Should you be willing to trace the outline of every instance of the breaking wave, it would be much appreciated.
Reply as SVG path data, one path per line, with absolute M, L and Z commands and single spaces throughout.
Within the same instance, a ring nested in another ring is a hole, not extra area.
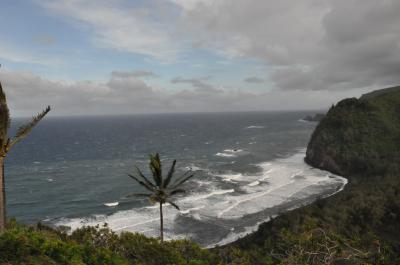
M 311 167 L 303 162 L 306 149 L 301 149 L 296 154 L 257 165 L 259 172 L 255 174 L 245 174 L 231 171 L 218 174 L 209 173 L 204 179 L 198 179 L 192 182 L 207 188 L 197 192 L 192 192 L 183 197 L 177 198 L 176 202 L 182 210 L 178 211 L 170 205 L 165 205 L 164 221 L 165 227 L 165 235 L 167 239 L 189 238 L 204 246 L 212 246 L 231 242 L 242 236 L 255 230 L 261 223 L 282 212 L 311 202 L 318 198 L 329 196 L 341 190 L 348 181 L 344 178 Z M 55 224 L 69 226 L 73 229 L 86 225 L 92 225 L 108 223 L 109 227 L 115 231 L 129 231 L 143 233 L 148 236 L 158 237 L 159 216 L 158 208 L 152 205 L 133 209 L 120 211 L 110 215 L 98 215 L 87 218 L 61 219 Z M 239 153 L 243 150 L 227 150 L 223 151 L 230 154 Z M 116 206 L 116 202 L 104 204 L 110 207 Z

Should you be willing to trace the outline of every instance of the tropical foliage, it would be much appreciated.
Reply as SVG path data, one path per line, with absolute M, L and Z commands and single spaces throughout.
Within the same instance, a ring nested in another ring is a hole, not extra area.
M 47 114 L 50 110 L 49 106 L 44 110 L 36 116 L 32 118 L 29 122 L 23 125 L 18 129 L 16 134 L 13 138 L 9 138 L 8 133 L 10 126 L 10 121 L 11 123 L 6 97 L 0 81 L 0 233 L 5 229 L 6 219 L 6 198 L 5 189 L 4 160 L 5 158 L 12 147 L 26 137 L 31 131 Z
M 153 238 L 148 238 L 140 234 L 125 232 L 118 235 L 105 226 L 101 227 L 84 227 L 75 231 L 69 235 L 62 229 L 55 230 L 45 226 L 41 225 L 27 227 L 11 221 L 7 230 L 0 237 L 0 264 L 20 265 L 24 264 L 37 265 L 49 264 L 76 265 L 153 265 L 223 265 L 227 264 L 236 265 L 251 265 L 248 257 L 237 248 L 232 248 L 228 251 L 218 253 L 203 249 L 197 245 L 187 240 L 170 241 L 162 243 L 158 240 Z
M 142 172 L 137 166 L 136 168 L 137 174 L 133 175 L 129 174 L 129 176 L 147 190 L 150 193 L 135 193 L 129 196 L 142 197 L 148 197 L 151 203 L 158 203 L 160 208 L 160 238 L 162 243 L 164 238 L 163 235 L 163 204 L 168 203 L 178 210 L 179 210 L 179 206 L 172 201 L 171 197 L 177 194 L 186 192 L 180 186 L 188 180 L 194 176 L 189 170 L 179 178 L 177 180 L 173 181 L 175 170 L 176 160 L 174 160 L 165 178 L 162 173 L 162 166 L 159 154 L 157 153 L 154 155 L 150 155 L 150 161 L 149 166 L 152 176 L 153 181 L 150 181 Z

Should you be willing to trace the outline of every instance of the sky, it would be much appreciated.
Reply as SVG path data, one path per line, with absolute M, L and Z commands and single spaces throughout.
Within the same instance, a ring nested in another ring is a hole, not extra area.
M 6 93 L 13 116 L 31 116 L 48 105 L 52 106 L 54 116 L 192 112 L 310 110 L 327 108 L 341 99 L 360 95 L 372 90 L 400 84 L 400 0 L 166 0 L 3 0 L 0 4 L 0 80 Z

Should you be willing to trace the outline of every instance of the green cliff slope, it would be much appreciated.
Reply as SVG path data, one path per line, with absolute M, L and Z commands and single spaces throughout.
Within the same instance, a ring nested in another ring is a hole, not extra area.
M 323 168 L 350 178 L 354 180 L 353 176 L 383 176 L 400 172 L 400 87 L 386 89 L 380 90 L 364 95 L 359 99 L 353 98 L 343 100 L 329 110 L 328 114 L 319 124 L 313 134 L 307 150 L 306 162 L 316 167 Z
M 359 99 L 353 98 L 343 100 L 331 108 L 325 117 L 316 128 L 309 143 L 305 160 L 311 165 L 347 177 L 350 181 L 343 191 L 331 197 L 317 201 L 311 205 L 283 214 L 270 222 L 261 225 L 257 232 L 244 238 L 233 244 L 250 253 L 253 257 L 253 264 L 391 264 L 400 264 L 400 87 L 396 87 L 372 92 L 363 96 Z

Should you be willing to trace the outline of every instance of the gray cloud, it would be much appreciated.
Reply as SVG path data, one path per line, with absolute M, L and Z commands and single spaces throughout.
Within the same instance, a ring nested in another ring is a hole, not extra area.
M 132 77 L 136 78 L 143 77 L 156 77 L 158 76 L 151 71 L 141 70 L 137 70 L 135 71 L 114 71 L 110 74 L 114 77 L 118 77 L 123 78 Z
M 272 70 L 271 79 L 280 89 L 325 90 L 350 89 L 392 85 L 400 83 L 400 29 L 400 2 L 396 0 L 377 1 L 373 0 L 304 0 L 294 1 L 288 0 L 276 1 L 238 0 L 232 1 L 228 0 L 212 1 L 198 0 L 196 4 L 185 6 L 186 29 L 193 34 L 194 42 L 204 48 L 216 50 L 230 57 L 263 59 Z M 270 70 L 265 74 L 271 74 Z
M 182 84 L 189 84 L 196 88 L 203 89 L 213 89 L 213 86 L 203 81 L 205 79 L 209 79 L 209 77 L 208 77 L 201 79 L 192 78 L 186 79 L 181 77 L 177 77 L 173 79 L 172 78 L 171 83 L 177 84 L 181 83 Z
M 249 93 L 242 89 L 228 89 L 221 87 L 203 86 L 179 90 L 173 90 L 162 88 L 158 88 L 150 86 L 140 79 L 132 77 L 117 77 L 113 76 L 106 82 L 96 82 L 86 81 L 70 82 L 49 80 L 28 72 L 17 72 L 0 69 L 0 78 L 6 93 L 13 116 L 29 116 L 37 112 L 47 105 L 51 105 L 53 109 L 51 115 L 86 115 L 131 113 L 147 113 L 218 111 L 283 110 L 312 109 L 325 108 L 349 93 L 342 90 L 334 93 L 325 91 L 283 91 L 275 90 L 264 93 Z M 357 97 L 366 90 L 356 90 L 352 93 Z M 299 103 L 298 98 L 304 99 Z
M 264 83 L 265 81 L 264 79 L 257 77 L 247 77 L 249 78 L 245 78 L 244 81 L 248 83 Z

